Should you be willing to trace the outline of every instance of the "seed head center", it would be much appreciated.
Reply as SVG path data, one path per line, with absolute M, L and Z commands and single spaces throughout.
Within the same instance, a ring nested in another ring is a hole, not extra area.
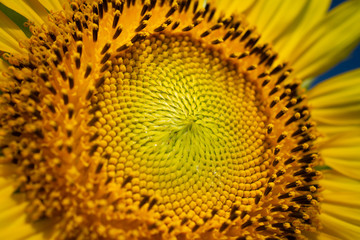
M 265 170 L 259 167 L 263 161 L 264 145 L 264 114 L 259 110 L 260 102 L 256 98 L 255 87 L 237 71 L 237 66 L 226 59 L 219 51 L 215 51 L 184 35 L 155 35 L 137 46 L 131 48 L 114 62 L 112 73 L 114 84 L 104 85 L 94 99 L 93 104 L 101 106 L 98 124 L 104 134 L 98 141 L 106 141 L 107 151 L 111 156 L 107 166 L 107 174 L 122 184 L 128 175 L 136 179 L 135 183 L 128 186 L 130 205 L 143 195 L 156 197 L 160 200 L 153 208 L 161 213 L 169 210 L 182 218 L 195 211 L 199 214 L 194 216 L 194 220 L 203 218 L 214 205 L 223 208 L 222 216 L 227 218 L 234 199 L 242 200 L 245 192 L 244 204 L 249 204 L 254 201 L 257 190 L 263 186 L 262 176 L 266 175 Z

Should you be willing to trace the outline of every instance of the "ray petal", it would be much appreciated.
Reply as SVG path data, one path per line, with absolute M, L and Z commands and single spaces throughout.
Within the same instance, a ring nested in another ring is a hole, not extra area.
M 63 7 L 62 7 L 64 3 L 64 1 L 60 0 L 55 0 L 51 1 L 47 0 L 39 0 L 40 3 L 49 11 L 59 11 L 63 10 Z
M 23 53 L 24 49 L 19 46 L 19 41 L 27 39 L 27 38 L 23 31 L 12 21 L 2 12 L 0 10 L 0 50 L 7 52 L 14 53 Z M 1 63 L 1 70 L 3 67 L 3 63 Z
M 360 82 L 360 69 L 357 69 L 325 81 L 317 85 L 308 92 L 309 102 L 312 108 L 312 116 L 318 124 L 319 130 L 329 136 L 342 132 L 354 130 L 360 128 Z
M 305 34 L 297 48 L 293 51 L 291 59 L 293 62 L 293 66 L 299 77 L 306 79 L 317 75 L 327 70 L 343 59 L 356 47 L 360 40 L 360 31 L 356 30 L 360 21 L 360 1 L 347 1 L 334 9 L 316 25 Z
M 331 167 L 337 171 L 351 178 L 360 180 L 359 171 L 360 173 L 360 163 L 359 159 L 360 143 L 360 131 L 345 134 L 341 134 L 333 137 L 322 143 L 319 150 L 325 161 L 325 164 Z
M 44 6 L 38 1 L 36 0 L 29 0 L 9 1 L 5 1 L 1 0 L 1 3 L 17 12 L 25 17 L 29 20 L 35 23 L 40 25 L 44 23 L 47 19 L 48 13 Z

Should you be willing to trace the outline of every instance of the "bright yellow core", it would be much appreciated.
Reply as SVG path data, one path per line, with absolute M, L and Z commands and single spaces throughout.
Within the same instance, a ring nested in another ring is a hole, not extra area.
M 98 93 L 92 104 L 99 105 L 101 109 L 98 113 L 99 121 L 96 125 L 103 140 L 102 145 L 105 153 L 110 155 L 106 170 L 109 177 L 115 178 L 117 183 L 122 184 L 128 176 L 137 182 L 126 185 L 128 192 L 128 204 L 138 204 L 143 195 L 159 197 L 160 201 L 154 206 L 154 210 L 162 212 L 168 210 L 169 214 L 176 215 L 181 219 L 188 217 L 196 222 L 205 217 L 209 209 L 218 208 L 222 217 L 229 217 L 230 211 L 236 199 L 242 205 L 253 204 L 257 190 L 263 186 L 266 174 L 263 162 L 265 132 L 264 115 L 259 109 L 260 102 L 256 97 L 256 87 L 239 73 L 235 65 L 224 58 L 221 53 L 202 46 L 201 42 L 182 35 L 167 36 L 163 35 L 154 35 L 138 46 L 130 49 L 114 62 L 109 83 L 100 88 Z
M 16 165 L 18 190 L 15 194 L 23 194 L 28 204 L 26 212 L 28 224 L 51 225 L 51 234 L 44 237 L 56 239 L 179 239 L 224 239 L 249 240 L 306 239 L 306 233 L 318 228 L 319 199 L 319 173 L 316 169 L 319 159 L 314 141 L 317 135 L 300 83 L 290 67 L 278 60 L 278 56 L 253 28 L 243 17 L 222 17 L 209 2 L 204 7 L 197 1 L 80 1 L 74 1 L 64 11 L 49 14 L 49 21 L 42 26 L 30 26 L 33 34 L 29 40 L 22 43 L 28 54 L 5 56 L 10 64 L 0 94 L 0 146 L 2 150 L 1 164 Z

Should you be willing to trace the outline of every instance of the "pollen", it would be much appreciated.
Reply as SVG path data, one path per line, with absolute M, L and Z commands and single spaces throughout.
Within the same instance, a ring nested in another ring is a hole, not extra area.
M 71 1 L 71 9 L 49 13 L 49 22 L 42 27 L 31 25 L 32 36 L 24 45 L 28 55 L 6 55 L 6 60 L 12 65 L 4 75 L 9 81 L 2 89 L 0 117 L 2 154 L 0 162 L 18 165 L 18 192 L 25 193 L 28 204 L 27 213 L 30 221 L 49 219 L 55 222 L 55 239 L 304 239 L 307 232 L 314 231 L 318 226 L 320 187 L 317 181 L 322 175 L 315 169 L 321 159 L 314 143 L 317 133 L 298 79 L 292 73 L 291 67 L 279 61 L 277 55 L 250 23 L 240 16 L 224 17 L 209 3 L 189 1 Z

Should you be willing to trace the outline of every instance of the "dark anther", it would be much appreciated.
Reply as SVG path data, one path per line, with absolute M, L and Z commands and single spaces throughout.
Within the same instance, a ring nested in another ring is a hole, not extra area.
M 108 69 L 110 67 L 111 63 L 109 60 L 108 62 L 107 62 L 101 67 L 100 72 L 101 73 L 102 73 Z
M 249 40 L 245 46 L 245 48 L 253 48 L 256 43 L 257 43 L 260 38 L 260 37 L 256 38 L 252 38 Z
M 180 25 L 180 21 L 176 21 L 176 23 L 175 21 L 172 27 L 172 30 L 174 30 Z
M 298 212 L 293 212 L 289 214 L 290 217 L 299 218 L 297 219 L 302 219 L 304 216 L 305 215 L 301 212 L 296 211 Z
M 98 135 L 100 134 L 96 133 L 89 139 L 89 142 L 91 142 L 95 140 L 100 136 Z
M 71 90 L 74 86 L 74 80 L 72 76 L 68 76 L 69 86 Z
M 121 34 L 122 30 L 122 26 L 118 26 L 113 36 L 113 40 L 114 40 Z
M 215 9 L 212 9 L 210 13 L 207 21 L 210 22 L 214 16 L 216 11 Z
M 241 35 L 242 31 L 236 31 L 232 34 L 231 41 L 232 41 L 239 37 Z
M 192 30 L 194 27 L 194 25 L 190 24 L 192 25 L 189 25 L 183 28 L 182 31 L 186 31 L 184 32 Z
M 218 210 L 219 209 L 213 209 L 211 215 L 213 216 L 217 214 Z
M 282 109 L 276 116 L 276 120 L 277 119 L 283 116 L 287 111 L 286 109 Z
M 108 177 L 105 183 L 105 185 L 109 184 L 111 182 L 112 178 L 110 177 Z
M 185 217 L 181 222 L 181 225 L 184 225 L 188 220 L 189 219 Z
M 279 199 L 283 199 L 291 197 L 291 193 L 286 193 L 284 194 L 283 194 L 278 197 Z
M 291 200 L 298 203 L 300 203 L 309 204 L 312 199 L 312 196 L 310 195 L 303 195 L 301 196 L 295 197 Z
M 283 82 L 288 76 L 288 75 L 289 74 L 285 73 L 281 75 L 276 83 L 277 84 L 279 84 Z
M 89 121 L 87 125 L 89 126 L 93 126 L 99 119 L 99 118 L 95 116 L 96 117 L 94 117 Z
M 135 35 L 131 40 L 132 43 L 134 43 L 138 41 L 144 40 L 146 37 L 146 35 L 144 34 L 139 33 Z
M 107 0 L 103 0 L 103 8 L 106 13 L 108 10 L 108 5 Z
M 310 163 L 312 162 L 318 157 L 317 154 L 315 154 L 311 153 L 313 154 L 308 154 L 303 157 L 297 161 L 300 163 Z
M 271 91 L 269 94 L 269 96 L 270 96 L 276 93 L 280 88 L 280 86 L 276 85 L 275 86 Z
M 300 183 L 297 181 L 290 183 L 286 185 L 286 188 L 291 188 L 298 187 Z
M 96 169 L 96 172 L 97 174 L 100 173 L 101 170 L 104 164 L 103 163 L 99 163 Z
M 91 65 L 87 65 L 84 75 L 84 78 L 87 78 L 90 74 L 92 69 Z
M 244 41 L 252 32 L 252 30 L 248 29 L 241 38 L 240 41 Z
M 98 88 L 105 82 L 105 77 L 103 76 L 96 82 L 95 87 Z
M 100 145 L 96 144 L 92 146 L 89 152 L 89 155 L 92 156 L 93 156 L 93 155 L 99 146 Z
M 198 7 L 199 2 L 196 0 L 194 3 L 193 9 L 193 13 L 194 15 Z
M 97 26 L 95 27 L 93 27 L 92 32 L 93 37 L 93 41 L 96 42 L 98 38 L 98 30 L 99 30 Z
M 141 22 L 137 28 L 136 27 L 135 32 L 138 32 L 144 29 L 147 25 L 147 23 L 145 22 Z
M 295 160 L 295 158 L 291 157 L 285 161 L 284 164 L 287 165 L 293 163 Z
M 269 66 L 270 67 L 273 63 L 277 57 L 276 53 L 275 55 L 274 55 L 268 59 L 267 63 L 266 61 L 266 66 Z
M 264 80 L 262 84 L 262 87 L 266 86 L 270 81 L 270 79 L 268 78 Z
M 248 220 L 248 221 L 241 225 L 241 227 L 242 229 L 247 227 L 251 225 L 252 225 L 253 222 L 250 220 Z
M 106 43 L 103 48 L 101 52 L 101 54 L 103 54 L 107 52 L 111 46 L 111 43 Z
M 140 208 L 144 205 L 150 200 L 150 196 L 145 195 L 139 204 L 139 208 Z
M 155 198 L 153 198 L 150 202 L 148 207 L 148 211 L 150 211 L 155 204 L 157 203 L 157 199 Z
M 304 146 L 302 145 L 298 145 L 298 146 L 292 149 L 291 152 L 297 152 L 303 150 L 304 150 Z
M 287 134 L 284 133 L 280 135 L 277 140 L 278 143 L 282 141 L 282 140 L 286 138 Z
M 86 100 L 89 100 L 92 96 L 94 91 L 90 89 L 87 94 L 86 96 Z
M 98 3 L 99 15 L 99 16 L 102 20 L 103 16 L 103 4 L 102 3 Z
M 175 231 L 175 226 L 170 226 L 168 230 L 168 233 L 171 233 L 174 229 Z
M 267 229 L 265 225 L 263 225 L 258 227 L 254 230 L 259 231 L 265 231 Z
M 81 61 L 80 57 L 77 57 L 76 55 L 75 60 L 75 65 L 77 69 L 79 69 L 81 65 Z
M 249 213 L 246 211 L 242 211 L 240 217 L 242 219 Z
M 273 187 L 268 186 L 265 190 L 264 195 L 266 196 L 271 192 L 272 188 Z
M 194 232 L 199 229 L 200 225 L 196 224 L 192 229 L 192 232 Z
M 278 170 L 276 174 L 278 178 L 279 177 L 281 176 L 286 173 L 285 172 L 284 170 L 283 170 Z
M 258 74 L 258 78 L 262 78 L 269 75 L 267 74 L 269 73 L 263 72 L 259 75 Z
M 259 194 L 255 196 L 255 204 L 258 204 L 261 198 L 261 194 L 260 196 Z
M 168 12 L 167 11 L 166 18 L 167 18 L 171 16 L 176 10 L 176 8 L 174 5 L 173 8 L 172 6 Z
M 276 74 L 276 73 L 280 72 L 283 68 L 285 66 L 281 65 L 279 65 L 275 67 L 270 73 L 270 75 Z
M 222 232 L 230 225 L 228 223 L 224 222 L 221 226 L 219 230 L 221 232 Z
M 123 182 L 121 187 L 125 187 L 126 184 L 131 182 L 132 178 L 132 176 L 128 176 L 124 181 L 125 182 Z
M 116 11 L 114 15 L 113 21 L 112 28 L 115 28 L 117 26 L 120 16 L 120 12 L 118 11 Z
M 68 111 L 68 118 L 71 119 L 73 117 L 74 111 L 73 107 L 70 108 L 69 106 Z

